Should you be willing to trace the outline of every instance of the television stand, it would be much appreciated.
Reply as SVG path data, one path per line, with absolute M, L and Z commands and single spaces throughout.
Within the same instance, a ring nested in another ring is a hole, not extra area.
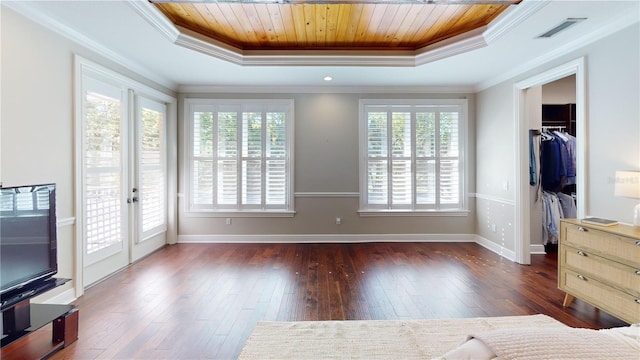
M 79 311 L 75 305 L 40 304 L 30 304 L 30 298 L 50 289 L 42 291 L 36 291 L 28 297 L 2 310 L 2 321 L 3 333 L 1 341 L 0 357 L 4 360 L 13 359 L 36 359 L 45 358 L 75 341 L 78 337 L 78 321 Z M 39 335 L 46 332 L 37 331 L 51 323 L 51 337 L 47 338 Z M 59 284 L 67 281 L 55 281 Z

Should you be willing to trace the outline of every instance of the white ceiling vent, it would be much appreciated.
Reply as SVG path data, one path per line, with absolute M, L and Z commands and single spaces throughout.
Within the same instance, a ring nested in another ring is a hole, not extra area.
M 577 23 L 585 20 L 588 18 L 567 18 L 565 21 L 551 29 L 540 35 L 536 38 L 549 38 L 564 30 Z

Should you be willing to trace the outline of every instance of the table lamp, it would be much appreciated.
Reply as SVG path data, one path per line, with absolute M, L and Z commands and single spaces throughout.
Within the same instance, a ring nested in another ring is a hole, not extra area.
M 615 192 L 615 196 L 640 199 L 640 171 L 616 171 Z M 634 208 L 633 226 L 640 226 L 640 201 Z

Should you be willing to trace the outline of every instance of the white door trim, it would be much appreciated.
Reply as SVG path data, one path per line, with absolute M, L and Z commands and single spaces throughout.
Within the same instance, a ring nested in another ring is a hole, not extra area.
M 587 207 L 586 187 L 587 189 L 586 148 L 587 136 L 586 131 L 587 127 L 586 116 L 586 67 L 585 58 L 582 57 L 569 62 L 514 84 L 514 109 L 515 123 L 514 132 L 515 162 L 515 181 L 517 185 L 515 196 L 514 219 L 515 253 L 517 263 L 523 264 L 530 264 L 530 206 L 528 172 L 529 168 L 528 131 L 528 120 L 526 114 L 525 92 L 528 88 L 542 85 L 572 75 L 576 75 L 576 155 L 577 167 L 576 176 L 577 214 L 578 218 L 583 218 Z

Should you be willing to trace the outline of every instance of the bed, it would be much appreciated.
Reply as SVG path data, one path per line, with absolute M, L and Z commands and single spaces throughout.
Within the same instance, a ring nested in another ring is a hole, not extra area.
M 466 359 L 622 359 L 640 360 L 640 326 L 635 325 L 607 330 L 595 330 L 571 328 L 548 316 L 539 315 L 449 319 L 403 320 L 271 322 L 259 322 L 247 340 L 238 359 L 242 360 L 265 359 Z

